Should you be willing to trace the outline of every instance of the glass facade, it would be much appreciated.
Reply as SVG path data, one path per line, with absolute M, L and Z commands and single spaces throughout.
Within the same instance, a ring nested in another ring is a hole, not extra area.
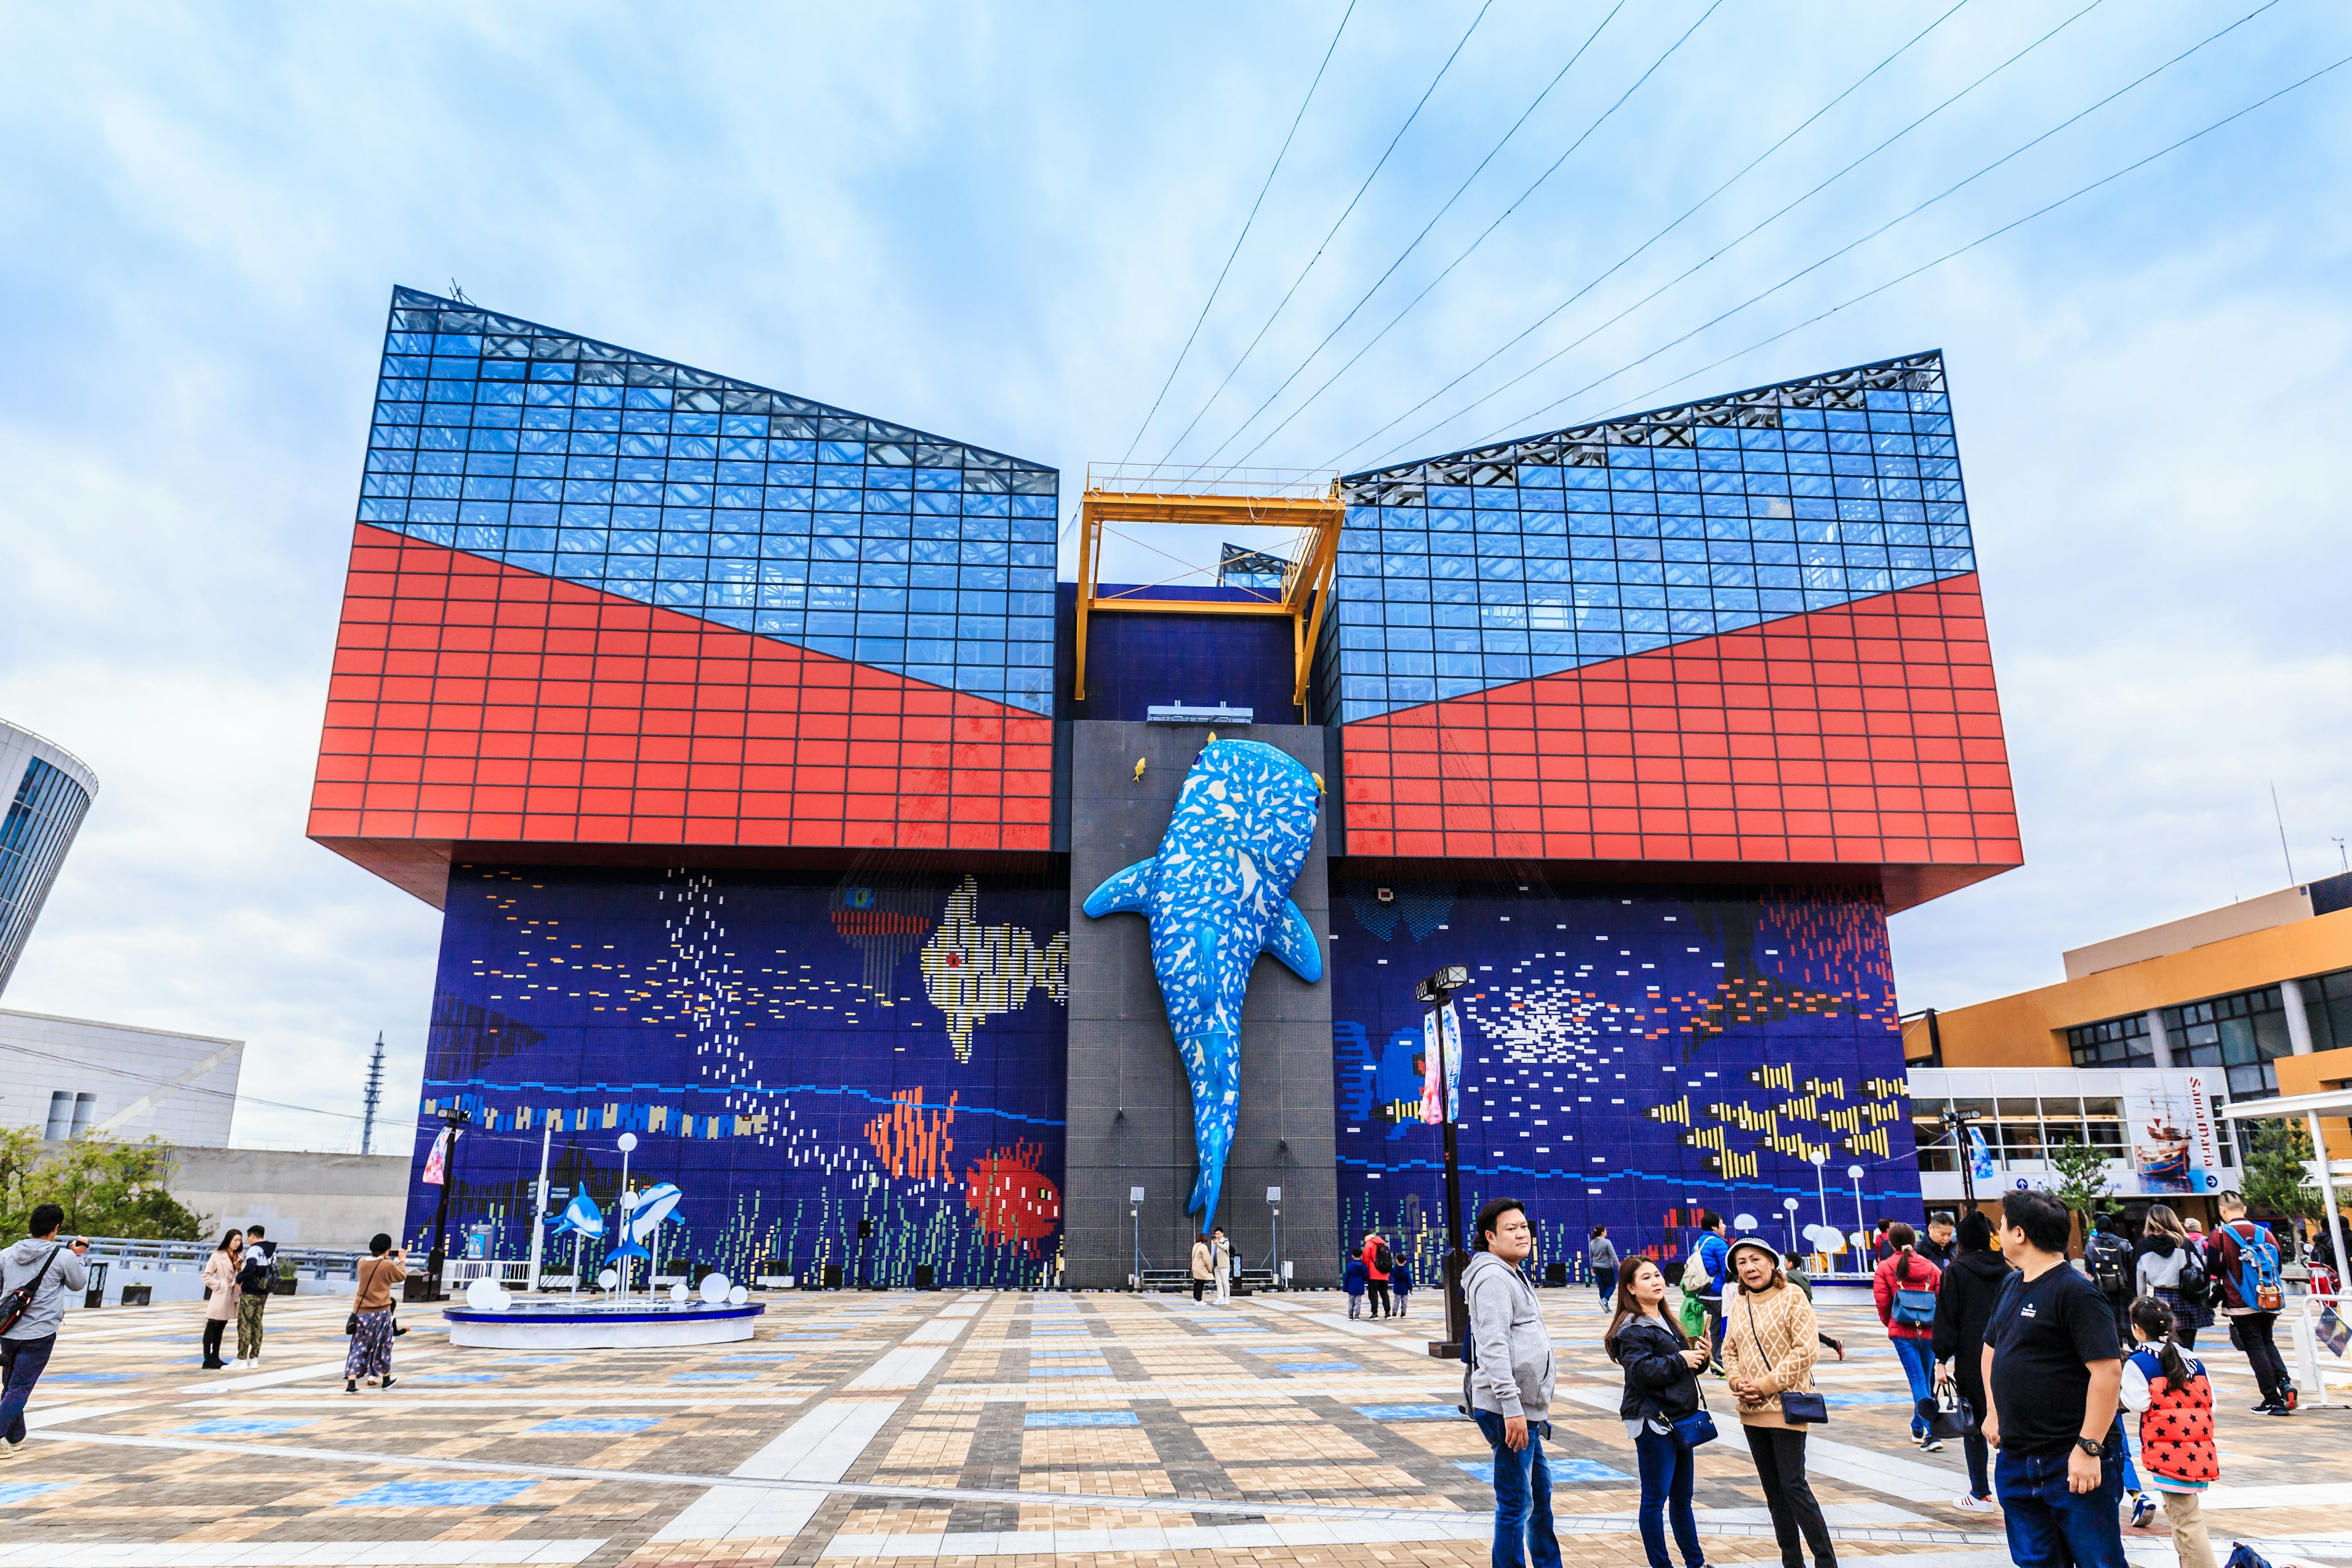
M 90 792 L 63 769 L 37 755 L 28 757 L 0 826 L 0 991 L 5 987 L 56 875 L 90 804 Z M 3 739 L 16 739 L 23 732 L 10 731 Z
M 414 538 L 1038 712 L 1050 712 L 1058 475 L 1050 468 L 414 290 L 394 292 L 358 519 Z
M 1654 649 L 1975 571 L 1969 521 L 1940 356 L 1927 354 L 1347 479 L 1349 510 L 1339 562 L 1336 716 L 1342 723 Z
M 415 841 L 1044 850 L 1050 846 L 1056 479 L 1055 470 L 430 295 L 401 289 L 392 303 L 310 821 L 311 836 L 437 902 L 449 853 L 418 852 Z
M 1380 856 L 1874 864 L 1929 868 L 1886 884 L 1896 910 L 2022 859 L 1941 357 L 1930 353 L 1345 479 L 1346 515 L 1329 629 L 1318 651 L 1322 710 L 1342 724 L 1349 852 Z

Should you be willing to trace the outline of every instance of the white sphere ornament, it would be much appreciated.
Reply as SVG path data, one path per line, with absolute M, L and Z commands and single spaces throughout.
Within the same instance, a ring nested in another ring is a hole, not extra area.
M 722 1273 L 714 1271 L 704 1279 L 700 1289 L 702 1299 L 706 1304 L 715 1306 L 722 1304 L 728 1300 L 732 1282 Z
M 623 1131 L 616 1141 L 617 1149 L 625 1152 L 633 1152 L 637 1145 L 637 1140 L 635 1134 L 630 1131 Z
M 466 1305 L 471 1310 L 483 1312 L 504 1311 L 508 1306 L 507 1294 L 494 1279 L 485 1277 L 476 1279 L 467 1285 L 465 1291 Z
M 677 1281 L 670 1287 L 667 1293 L 672 1302 L 680 1306 L 687 1305 L 690 1296 L 689 1289 L 684 1281 Z
M 747 1303 L 750 1292 L 747 1287 L 738 1285 L 731 1288 L 728 1294 L 728 1300 L 730 1304 L 740 1306 Z
M 597 1275 L 597 1283 L 600 1289 L 609 1291 L 618 1284 L 619 1275 L 614 1268 L 606 1268 Z

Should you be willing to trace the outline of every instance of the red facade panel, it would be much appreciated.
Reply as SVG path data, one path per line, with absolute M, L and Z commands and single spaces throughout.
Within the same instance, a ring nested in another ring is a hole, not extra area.
M 1893 908 L 2022 863 L 1976 577 L 1966 574 L 1730 633 L 1357 721 L 1344 727 L 1346 839 L 1350 855 L 1849 865 L 1886 868 Z
M 1052 727 L 1046 717 L 362 525 L 358 525 L 310 817 L 310 834 L 407 887 L 433 857 L 412 840 L 1045 851 L 1049 846 Z

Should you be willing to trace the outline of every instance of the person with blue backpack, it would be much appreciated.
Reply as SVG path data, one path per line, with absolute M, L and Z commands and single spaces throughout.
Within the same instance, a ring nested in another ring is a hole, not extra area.
M 2247 1356 L 2261 1392 L 2262 1402 L 2252 1408 L 2253 1414 L 2285 1416 L 2293 1413 L 2296 1396 L 2273 1334 L 2284 1301 L 2279 1249 L 2268 1228 L 2249 1219 L 2242 1194 L 2231 1190 L 2220 1193 L 2217 1202 L 2222 1223 L 2215 1229 L 2207 1246 L 2208 1271 L 2220 1286 L 2220 1310 L 2231 1320 L 2232 1337 Z
M 1701 1236 L 1686 1259 L 1680 1282 L 1686 1296 L 1696 1300 L 1707 1326 L 1710 1351 L 1717 1371 L 1721 1371 L 1725 1326 L 1723 1299 L 1729 1272 L 1729 1248 L 1722 1215 L 1712 1211 L 1700 1212 Z
M 1885 1233 L 1894 1250 L 1874 1270 L 1874 1299 L 1879 1317 L 1906 1371 L 1913 1400 L 1912 1436 L 1924 1452 L 1940 1452 L 1944 1445 L 1916 1411 L 1923 1401 L 1932 1409 L 1935 1389 L 1932 1339 L 1942 1270 L 1916 1252 L 1916 1236 L 1907 1222 L 1892 1223 Z

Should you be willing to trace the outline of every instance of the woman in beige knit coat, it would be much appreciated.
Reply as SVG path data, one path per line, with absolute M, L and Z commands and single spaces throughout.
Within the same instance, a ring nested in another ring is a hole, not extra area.
M 1816 1316 L 1804 1293 L 1786 1279 L 1776 1247 L 1755 1237 L 1743 1237 L 1732 1245 L 1729 1260 L 1738 1286 L 1726 1299 L 1723 1360 L 1780 1549 L 1783 1568 L 1804 1568 L 1803 1546 L 1809 1546 L 1819 1568 L 1832 1568 L 1835 1557 L 1821 1507 L 1811 1489 L 1805 1472 L 1806 1427 L 1788 1422 L 1781 1408 L 1782 1393 L 1811 1392 L 1818 1330 Z

